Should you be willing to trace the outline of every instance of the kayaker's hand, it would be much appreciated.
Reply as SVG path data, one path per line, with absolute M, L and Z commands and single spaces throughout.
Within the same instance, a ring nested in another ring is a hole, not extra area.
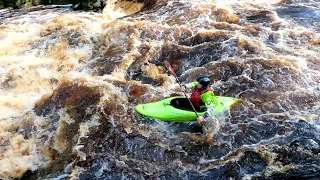
M 202 116 L 200 116 L 197 118 L 199 122 L 202 122 L 204 119 L 204 117 Z
M 184 93 L 186 89 L 183 85 L 181 88 L 182 93 L 183 91 Z

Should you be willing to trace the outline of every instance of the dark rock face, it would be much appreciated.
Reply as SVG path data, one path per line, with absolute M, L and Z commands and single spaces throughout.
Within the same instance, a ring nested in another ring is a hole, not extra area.
M 42 5 L 51 5 L 49 4 L 60 5 L 73 4 L 73 8 L 76 10 L 95 11 L 102 10 L 106 4 L 104 0 L 2 0 L 4 1 L 0 1 L 0 8 L 14 8 L 14 9 L 26 7 Z
M 7 7 L 19 8 L 20 5 L 21 7 L 21 5 L 26 3 L 26 1 L 22 0 L 23 1 L 19 0 L 2 0 L 4 1 L 0 1 L 0 8 L 9 8 Z
M 0 2 L 0 9 L 5 8 L 10 8 L 10 7 L 15 9 L 18 8 L 28 7 L 33 6 L 43 5 L 56 4 L 51 1 L 53 0 L 3 0 L 1 1 Z
M 52 4 L 58 5 L 62 5 L 71 4 L 75 3 L 76 0 L 50 0 Z
M 73 9 L 76 10 L 94 11 L 98 11 L 103 9 L 105 7 L 106 3 L 104 0 L 74 0 L 73 3 Z
M 11 8 L 15 9 L 33 6 L 44 5 L 64 5 L 71 4 L 74 6 L 72 6 L 74 10 L 81 10 L 90 11 L 101 12 L 106 5 L 107 0 L 1 0 L 0 3 L 0 9 L 7 8 Z M 143 5 L 145 6 L 149 4 L 154 4 L 156 0 L 138 0 L 134 2 L 141 3 L 145 4 Z

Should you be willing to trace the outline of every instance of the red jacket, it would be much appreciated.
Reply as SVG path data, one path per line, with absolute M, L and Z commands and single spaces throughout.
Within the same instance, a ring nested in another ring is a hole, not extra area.
M 204 105 L 204 103 L 201 99 L 201 96 L 202 94 L 207 92 L 208 91 L 213 91 L 211 87 L 209 87 L 199 92 L 198 90 L 199 89 L 195 87 L 191 95 L 191 99 L 192 103 L 200 107 L 200 106 Z

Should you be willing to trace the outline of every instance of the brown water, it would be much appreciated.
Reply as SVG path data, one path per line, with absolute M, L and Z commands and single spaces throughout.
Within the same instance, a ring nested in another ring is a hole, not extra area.
M 320 3 L 316 1 L 192 1 L 149 1 L 141 11 L 143 3 L 109 1 L 103 13 L 75 12 L 66 6 L 36 7 L 14 11 L 0 10 L 0 178 L 5 179 L 22 177 L 32 179 L 178 179 L 284 179 L 288 178 L 315 179 L 320 178 L 320 60 Z M 140 103 L 151 102 L 179 94 L 176 82 L 164 69 L 163 60 L 169 60 L 183 83 L 189 82 L 202 75 L 212 78 L 215 94 L 241 98 L 241 102 L 227 113 L 216 117 L 220 123 L 214 122 L 214 130 L 208 138 L 196 133 L 196 126 L 180 123 L 167 123 L 142 117 L 134 111 L 134 106 Z

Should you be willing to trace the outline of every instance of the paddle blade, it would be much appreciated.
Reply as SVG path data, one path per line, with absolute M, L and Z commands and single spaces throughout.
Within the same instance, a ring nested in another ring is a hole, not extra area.
M 165 66 L 173 76 L 177 78 L 177 76 L 172 68 L 170 64 L 166 59 L 164 62 Z
M 202 125 L 202 132 L 203 136 L 205 136 L 206 138 L 207 134 L 207 128 L 204 126 L 206 125 Z

